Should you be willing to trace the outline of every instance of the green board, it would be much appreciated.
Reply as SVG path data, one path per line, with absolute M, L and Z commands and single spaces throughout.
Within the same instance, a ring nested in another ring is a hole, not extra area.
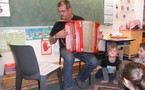
M 61 0 L 9 0 L 10 10 L 11 17 L 0 17 L 0 27 L 9 27 L 26 26 L 44 26 L 53 25 L 59 18 L 57 12 L 57 3 Z M 77 15 L 81 16 L 86 20 L 99 21 L 102 25 L 104 21 L 104 0 L 68 0 L 71 2 L 73 10 L 73 13 Z

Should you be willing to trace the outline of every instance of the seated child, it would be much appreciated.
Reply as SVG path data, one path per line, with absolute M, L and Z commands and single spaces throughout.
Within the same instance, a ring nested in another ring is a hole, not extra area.
M 143 64 L 135 62 L 131 62 L 126 64 L 125 64 L 123 69 L 122 70 L 122 74 L 121 72 L 122 79 L 124 86 L 125 86 L 130 90 L 145 90 L 145 76 L 144 78 L 145 72 L 145 66 Z
M 141 42 L 138 53 L 139 58 L 138 58 L 134 61 L 142 64 L 145 65 L 145 42 L 143 42 L 142 44 Z
M 114 43 L 113 43 L 109 45 L 108 48 L 107 54 L 109 54 L 105 57 L 107 58 L 104 58 L 101 62 L 100 66 L 102 67 L 102 71 L 104 80 L 101 80 L 101 83 L 108 83 L 109 81 L 109 75 L 115 76 L 115 80 L 113 82 L 114 84 L 118 84 L 119 74 L 119 66 L 121 63 L 121 61 L 118 56 L 118 48 L 116 44 Z

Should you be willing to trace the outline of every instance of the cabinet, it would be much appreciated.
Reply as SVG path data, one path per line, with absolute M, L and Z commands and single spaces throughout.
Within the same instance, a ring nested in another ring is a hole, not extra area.
M 129 38 L 135 39 L 135 40 L 131 42 L 130 46 L 124 47 L 123 50 L 124 55 L 125 55 L 130 59 L 132 57 L 136 56 L 136 55 L 138 52 L 140 43 L 142 42 L 142 35 L 143 31 L 141 30 L 120 30 L 120 34 L 121 33 L 125 36 Z

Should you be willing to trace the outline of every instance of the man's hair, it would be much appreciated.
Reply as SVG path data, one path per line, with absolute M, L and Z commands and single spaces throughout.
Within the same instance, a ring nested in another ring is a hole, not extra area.
M 68 9 L 71 8 L 71 5 L 69 1 L 67 0 L 62 0 L 57 4 L 57 8 L 58 7 L 65 5 L 66 5 L 67 10 Z
M 145 42 L 144 42 L 140 44 L 140 48 L 141 46 L 145 51 Z

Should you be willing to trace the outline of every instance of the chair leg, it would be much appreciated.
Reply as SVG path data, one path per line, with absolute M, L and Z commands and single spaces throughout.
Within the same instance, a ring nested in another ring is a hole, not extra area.
M 89 76 L 89 85 L 91 85 L 91 73 Z
M 59 81 L 59 85 L 61 89 L 62 90 L 63 90 L 63 86 L 62 77 L 62 71 L 60 67 L 57 72 L 58 79 Z
M 40 90 L 47 90 L 47 82 L 48 78 L 45 76 L 40 76 Z
M 38 81 L 38 86 L 39 90 L 40 90 L 40 80 L 36 80 Z
M 79 73 L 81 70 L 81 62 L 79 62 Z
M 16 90 L 21 90 L 22 84 L 22 79 L 21 74 L 20 76 L 17 72 L 16 74 Z

